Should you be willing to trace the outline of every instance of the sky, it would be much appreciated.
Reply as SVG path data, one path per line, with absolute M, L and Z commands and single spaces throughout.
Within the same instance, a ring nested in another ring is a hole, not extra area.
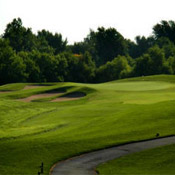
M 104 26 L 106 28 L 113 27 L 117 29 L 124 37 L 132 40 L 139 35 L 144 36 L 148 36 L 152 34 L 152 27 L 156 24 L 163 20 L 171 20 L 175 21 L 175 13 L 174 9 L 175 5 L 175 0 L 0 0 L 0 34 L 3 34 L 7 24 L 11 22 L 15 18 L 21 17 L 24 27 L 30 27 L 35 34 L 38 31 L 44 29 L 48 30 L 54 33 L 61 33 L 64 39 L 67 38 L 69 44 L 76 42 L 82 41 L 87 35 L 91 29 L 96 31 L 98 27 Z

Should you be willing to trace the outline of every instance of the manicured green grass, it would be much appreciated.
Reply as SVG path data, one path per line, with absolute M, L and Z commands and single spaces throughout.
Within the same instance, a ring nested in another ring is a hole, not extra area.
M 0 86 L 0 91 L 9 91 L 20 90 L 24 88 L 25 86 L 25 84 L 23 83 L 11 83 L 13 84 L 9 84 Z
M 139 153 L 131 154 L 109 162 L 104 164 L 100 165 L 97 169 L 100 174 L 101 175 L 134 175 L 138 174 L 145 175 L 174 175 L 175 173 L 175 156 L 174 158 L 175 152 L 175 145 L 169 145 L 171 146 L 166 146 L 149 150 L 144 151 Z
M 36 175 L 39 169 L 38 167 L 43 160 L 44 164 L 44 170 L 47 175 L 51 166 L 57 161 L 86 152 L 131 141 L 136 141 L 145 139 L 154 138 L 157 131 L 162 136 L 175 134 L 175 129 L 174 125 L 175 119 L 175 76 L 168 76 L 162 75 L 158 76 L 145 77 L 123 80 L 100 84 L 61 83 L 53 84 L 49 86 L 44 86 L 40 88 L 23 90 L 24 84 L 19 89 L 19 84 L 14 85 L 7 85 L 0 87 L 0 91 L 7 90 L 17 90 L 7 93 L 0 93 L 0 174 L 31 174 Z M 64 94 L 71 93 L 76 91 L 88 94 L 77 101 L 49 102 L 52 98 L 35 100 L 35 102 L 22 102 L 17 99 L 26 97 L 32 95 L 52 91 L 58 91 L 62 89 Z

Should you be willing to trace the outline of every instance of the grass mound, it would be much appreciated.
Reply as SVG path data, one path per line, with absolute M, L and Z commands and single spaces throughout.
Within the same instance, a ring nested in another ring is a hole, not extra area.
M 23 83 L 14 83 L 10 84 L 2 85 L 0 87 L 0 91 L 14 91 L 23 89 L 26 85 Z
M 68 93 L 53 100 L 51 101 L 53 102 L 66 101 L 73 100 L 77 100 L 85 96 L 86 96 L 86 94 L 81 92 L 70 92 L 72 93 Z
M 42 88 L 36 88 L 24 90 L 24 87 L 32 84 L 12 84 L 0 86 L 0 90 L 11 90 L 9 93 L 0 94 L 0 148 L 1 152 L 0 157 L 0 168 L 1 174 L 16 174 L 20 175 L 27 174 L 37 174 L 40 163 L 44 161 L 44 170 L 47 175 L 51 166 L 57 161 L 86 152 L 110 146 L 128 142 L 153 138 L 157 132 L 162 136 L 175 134 L 174 124 L 175 120 L 174 114 L 175 98 L 175 76 L 154 76 L 138 78 L 98 84 L 66 83 L 55 83 L 49 86 L 42 86 Z M 54 93 L 52 92 L 63 93 L 55 96 L 35 100 L 35 103 L 26 103 L 15 99 L 24 98 L 34 95 L 48 93 Z M 56 103 L 51 103 L 52 100 L 68 95 L 79 93 L 84 96 L 78 100 L 74 100 Z

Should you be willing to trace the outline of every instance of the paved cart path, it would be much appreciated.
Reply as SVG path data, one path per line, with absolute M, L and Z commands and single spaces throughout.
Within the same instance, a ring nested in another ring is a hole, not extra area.
M 172 144 L 175 144 L 175 136 L 168 136 L 170 137 L 159 138 L 151 140 L 144 141 L 132 143 L 124 144 L 126 145 L 121 145 L 114 147 L 101 150 L 88 153 L 59 162 L 52 167 L 50 171 L 50 175 L 93 175 L 98 174 L 94 171 L 96 166 L 100 164 L 128 154 L 137 152 L 142 151 L 148 149 L 155 148 L 161 146 Z

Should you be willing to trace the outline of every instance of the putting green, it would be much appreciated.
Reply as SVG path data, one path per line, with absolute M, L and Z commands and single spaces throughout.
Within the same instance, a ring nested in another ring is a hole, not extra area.
M 152 82 L 141 80 L 143 81 L 137 82 L 126 82 L 118 83 L 116 80 L 116 82 L 100 84 L 95 86 L 96 88 L 109 90 L 124 91 L 143 91 L 160 90 L 165 89 L 172 88 L 174 87 L 175 89 L 175 85 L 173 83 L 163 82 Z

